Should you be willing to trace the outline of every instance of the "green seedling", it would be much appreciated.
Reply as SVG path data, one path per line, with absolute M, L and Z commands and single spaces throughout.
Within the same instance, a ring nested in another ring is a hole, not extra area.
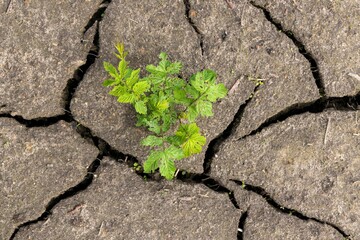
M 146 65 L 147 76 L 140 77 L 140 69 L 131 69 L 126 59 L 127 53 L 124 49 L 124 44 L 116 44 L 117 53 L 114 53 L 119 60 L 117 67 L 108 62 L 103 63 L 105 69 L 111 77 L 103 82 L 103 86 L 112 87 L 110 95 L 117 97 L 118 102 L 132 105 L 137 113 L 137 121 L 136 126 L 140 127 L 144 127 L 151 132 L 148 136 L 141 140 L 141 145 L 152 148 L 143 166 L 144 173 L 152 173 L 159 169 L 161 175 L 169 180 L 173 179 L 176 170 L 175 161 L 180 160 L 201 152 L 206 142 L 206 138 L 201 133 L 196 121 L 200 117 L 208 117 L 213 116 L 212 106 L 217 100 L 225 97 L 228 91 L 225 85 L 216 83 L 216 73 L 209 69 L 204 70 L 196 73 L 187 81 L 179 77 L 183 65 L 179 62 L 170 62 L 166 53 L 162 52 L 159 56 L 160 60 L 158 65 Z
M 260 86 L 264 84 L 264 81 L 265 79 L 258 78 L 248 77 L 249 80 L 254 82 L 256 86 Z
M 141 171 L 141 167 L 142 168 L 140 164 L 139 166 L 139 164 L 135 162 L 133 165 L 133 169 L 137 172 Z

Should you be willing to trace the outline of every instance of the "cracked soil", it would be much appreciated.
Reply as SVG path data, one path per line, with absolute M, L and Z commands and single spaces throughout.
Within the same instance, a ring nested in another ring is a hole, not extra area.
M 194 0 L 154 1 L 106 0 L 64 1 L 24 1 L 6 0 L 0 7 L 1 52 L 0 65 L 0 239 L 271 239 L 360 239 L 360 1 L 346 0 L 296 1 Z M 129 107 L 117 103 L 100 83 L 107 77 L 102 65 L 103 61 L 115 63 L 114 44 L 122 41 L 128 50 L 132 68 L 138 68 L 156 62 L 160 51 L 166 51 L 171 58 L 184 64 L 183 78 L 209 67 L 218 73 L 218 80 L 230 89 L 228 96 L 214 105 L 214 118 L 202 119 L 199 125 L 208 140 L 202 153 L 177 163 L 180 171 L 175 180 L 169 182 L 159 178 L 158 174 L 150 175 L 133 170 L 134 163 L 142 165 L 148 153 L 138 142 L 147 135 L 145 130 L 134 127 L 135 113 Z

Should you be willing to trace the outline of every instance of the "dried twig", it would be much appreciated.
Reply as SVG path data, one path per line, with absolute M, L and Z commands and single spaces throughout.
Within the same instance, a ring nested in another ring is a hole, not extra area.
M 324 137 L 324 142 L 323 140 L 324 145 L 326 145 L 328 132 L 329 131 L 330 123 L 330 118 L 328 118 L 327 126 L 326 129 Z
M 7 13 L 11 2 L 11 0 L 8 0 L 8 2 L 6 6 L 5 13 Z
M 348 73 L 349 76 L 354 78 L 358 80 L 359 82 L 360 80 L 360 76 L 358 74 L 352 73 Z
M 233 85 L 229 91 L 229 95 L 232 95 L 235 91 L 240 83 L 240 80 L 236 80 L 236 81 Z
M 229 8 L 233 10 L 235 8 L 234 4 L 230 1 L 229 0 L 225 0 L 225 1 L 227 4 Z
M 98 232 L 98 236 L 102 235 L 103 225 L 104 221 L 103 220 L 101 224 Z

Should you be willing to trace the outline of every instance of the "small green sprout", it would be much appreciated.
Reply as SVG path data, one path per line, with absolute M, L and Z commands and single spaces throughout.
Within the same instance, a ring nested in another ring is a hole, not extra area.
M 136 126 L 147 128 L 151 133 L 145 138 L 141 140 L 141 145 L 152 148 L 143 166 L 144 173 L 152 173 L 159 169 L 161 175 L 169 180 L 173 179 L 176 170 L 175 161 L 192 156 L 201 152 L 206 140 L 196 122 L 199 117 L 208 117 L 213 116 L 212 106 L 217 100 L 225 97 L 228 91 L 225 85 L 216 83 L 216 73 L 210 69 L 206 69 L 191 76 L 189 80 L 187 81 L 179 77 L 182 66 L 181 62 L 170 62 L 166 53 L 162 52 L 159 56 L 160 60 L 157 66 L 151 64 L 146 66 L 147 75 L 144 77 L 140 77 L 140 69 L 133 69 L 129 67 L 129 63 L 125 59 L 128 53 L 124 49 L 124 44 L 116 44 L 117 53 L 114 53 L 119 60 L 118 67 L 113 66 L 110 62 L 104 62 L 103 64 L 110 77 L 103 82 L 103 86 L 113 88 L 108 94 L 117 97 L 118 102 L 123 103 L 131 104 L 134 108 L 137 114 L 137 121 Z M 134 166 L 135 169 L 141 169 L 138 165 Z

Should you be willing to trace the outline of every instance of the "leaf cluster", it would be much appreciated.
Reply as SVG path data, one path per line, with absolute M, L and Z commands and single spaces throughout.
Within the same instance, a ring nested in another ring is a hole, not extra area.
M 119 60 L 117 68 L 107 61 L 103 63 L 105 69 L 111 77 L 103 82 L 103 86 L 112 87 L 110 95 L 117 97 L 118 102 L 131 104 L 137 113 L 137 121 L 136 126 L 143 126 L 153 133 L 141 141 L 142 145 L 151 147 L 151 151 L 145 162 L 143 167 L 145 173 L 150 173 L 159 169 L 162 176 L 169 180 L 173 178 L 176 170 L 175 164 L 174 160 L 179 160 L 201 152 L 206 141 L 195 121 L 199 116 L 208 117 L 213 116 L 212 104 L 221 98 L 225 97 L 227 93 L 226 87 L 222 84 L 216 84 L 216 73 L 209 69 L 204 70 L 193 75 L 186 81 L 178 76 L 183 66 L 180 62 L 170 62 L 166 53 L 160 53 L 158 65 L 146 65 L 146 71 L 147 73 L 145 77 L 140 77 L 140 69 L 131 69 L 126 59 L 127 53 L 124 49 L 124 44 L 116 44 L 117 51 L 116 55 Z

